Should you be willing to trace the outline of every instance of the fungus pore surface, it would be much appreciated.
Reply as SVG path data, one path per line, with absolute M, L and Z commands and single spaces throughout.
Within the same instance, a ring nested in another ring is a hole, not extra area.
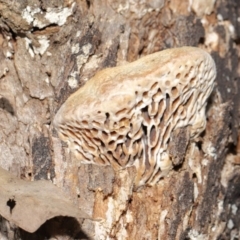
M 216 70 L 214 61 L 208 53 L 198 48 L 190 47 L 183 47 L 174 49 L 169 49 L 149 55 L 124 66 L 105 69 L 99 72 L 82 87 L 68 98 L 66 102 L 62 105 L 55 117 L 54 124 L 62 140 L 68 142 L 69 147 L 75 154 L 78 159 L 87 164 L 111 165 L 116 169 L 132 166 L 136 166 L 137 173 L 135 182 L 136 186 L 155 183 L 167 172 L 172 168 L 172 162 L 169 153 L 168 146 L 174 131 L 180 128 L 189 127 L 191 139 L 197 136 L 205 129 L 206 122 L 205 111 L 207 100 L 214 86 L 214 80 L 216 76 Z

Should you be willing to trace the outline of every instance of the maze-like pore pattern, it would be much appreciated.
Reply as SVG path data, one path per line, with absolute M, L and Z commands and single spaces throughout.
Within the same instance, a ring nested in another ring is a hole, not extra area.
M 136 185 L 152 184 L 158 181 L 164 173 L 173 167 L 168 152 L 168 145 L 171 140 L 171 134 L 176 129 L 189 126 L 191 137 L 195 137 L 205 129 L 205 111 L 206 101 L 212 91 L 216 74 L 215 64 L 209 54 L 198 48 L 184 47 L 177 49 L 171 49 L 156 53 L 124 66 L 103 70 L 90 80 L 67 100 L 56 115 L 54 122 L 61 138 L 69 143 L 70 148 L 80 160 L 86 163 L 93 163 L 101 165 L 111 164 L 115 169 L 135 165 L 137 169 Z

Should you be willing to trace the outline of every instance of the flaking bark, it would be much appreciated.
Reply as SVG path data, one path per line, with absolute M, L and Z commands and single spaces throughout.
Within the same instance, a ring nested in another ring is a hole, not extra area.
M 77 208 L 79 207 L 98 222 L 87 219 L 80 222 L 81 230 L 73 219 L 59 217 L 46 222 L 38 231 L 32 234 L 25 232 L 2 218 L 0 224 L 0 235 L 2 239 L 39 239 L 55 237 L 59 239 L 142 239 L 222 239 L 239 238 L 240 178 L 239 160 L 240 152 L 239 126 L 240 116 L 239 46 L 240 26 L 238 17 L 240 13 L 240 3 L 234 0 L 202 1 L 178 1 L 174 0 L 166 1 L 77 1 L 39 1 L 31 0 L 14 2 L 5 0 L 0 0 L 0 61 L 0 166 L 13 174 L 26 180 L 34 180 L 45 179 L 50 180 L 69 195 Z M 52 121 L 57 111 L 66 99 L 98 71 L 104 68 L 123 64 L 127 61 L 134 61 L 140 57 L 167 48 L 178 47 L 187 45 L 201 47 L 210 52 L 216 62 L 217 70 L 216 86 L 207 106 L 207 127 L 196 142 L 185 145 L 184 131 L 176 134 L 177 141 L 171 143 L 175 168 L 170 174 L 153 187 L 144 187 L 137 192 L 133 191 L 135 167 L 116 172 L 110 167 L 100 167 L 93 165 L 83 165 L 72 156 L 67 146 L 60 141 L 55 130 L 52 126 Z M 33 216 L 21 216 L 25 218 Z

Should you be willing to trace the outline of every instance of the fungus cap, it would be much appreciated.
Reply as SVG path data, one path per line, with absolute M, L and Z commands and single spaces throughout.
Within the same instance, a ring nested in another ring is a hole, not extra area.
M 99 72 L 82 87 L 68 98 L 66 102 L 62 105 L 55 117 L 54 124 L 62 140 L 67 141 L 71 150 L 75 153 L 76 157 L 84 163 L 92 163 L 100 165 L 111 165 L 116 169 L 135 165 L 137 170 L 136 185 L 140 185 L 157 182 L 164 172 L 169 170 L 172 166 L 168 151 L 168 145 L 174 130 L 184 127 L 190 126 L 190 137 L 195 137 L 205 129 L 205 106 L 214 86 L 214 80 L 216 76 L 216 70 L 214 61 L 208 53 L 198 48 L 190 47 L 183 47 L 174 49 L 169 49 L 149 55 L 124 66 L 105 69 Z

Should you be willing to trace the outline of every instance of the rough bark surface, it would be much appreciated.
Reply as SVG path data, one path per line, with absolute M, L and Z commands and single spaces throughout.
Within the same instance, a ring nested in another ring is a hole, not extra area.
M 73 218 L 59 217 L 49 220 L 35 233 L 28 233 L 2 218 L 0 220 L 0 239 L 95 239 L 240 239 L 240 234 L 240 170 L 239 166 L 240 162 L 240 99 L 239 95 L 240 81 L 239 59 L 240 55 L 240 2 L 232 0 L 182 0 L 145 0 L 141 1 L 119 0 L 92 1 L 68 0 L 49 1 L 43 0 L 26 0 L 16 1 L 0 0 L 0 166 L 22 179 L 35 181 L 46 178 L 69 195 L 76 206 L 91 216 L 93 220 L 84 220 L 79 223 Z M 211 53 L 216 63 L 218 73 L 215 88 L 209 100 L 207 111 L 207 127 L 197 141 L 188 144 L 184 132 L 176 134 L 176 140 L 169 146 L 173 152 L 175 168 L 171 173 L 152 187 L 144 187 L 138 192 L 133 191 L 134 168 L 129 168 L 115 173 L 111 167 L 100 167 L 93 165 L 83 165 L 72 156 L 66 145 L 60 141 L 52 125 L 52 121 L 57 111 L 68 96 L 79 88 L 100 69 L 123 64 L 127 61 L 133 61 L 142 56 L 167 48 L 186 46 L 199 46 Z M 21 216 L 25 218 L 35 216 Z

